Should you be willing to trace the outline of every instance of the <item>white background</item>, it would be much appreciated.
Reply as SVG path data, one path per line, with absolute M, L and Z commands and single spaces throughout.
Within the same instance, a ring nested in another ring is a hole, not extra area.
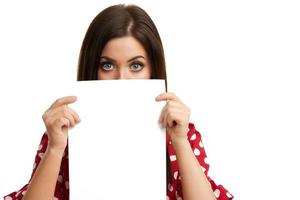
M 300 173 L 299 153 L 300 113 L 299 71 L 300 63 L 300 7 L 298 2 L 289 0 L 275 1 L 258 0 L 246 1 L 180 1 L 176 3 L 172 1 L 133 2 L 144 8 L 155 22 L 163 40 L 167 63 L 169 90 L 176 93 L 192 110 L 191 120 L 202 134 L 204 144 L 211 165 L 210 174 L 215 181 L 222 184 L 235 195 L 236 199 L 294 199 L 298 197 Z M 70 95 L 60 88 L 76 80 L 77 61 L 82 40 L 90 22 L 103 8 L 120 2 L 112 1 L 50 1 L 46 3 L 41 1 L 19 1 L 0 2 L 0 93 L 0 196 L 21 188 L 29 180 L 35 153 L 41 136 L 45 130 L 41 116 L 54 100 L 61 96 Z

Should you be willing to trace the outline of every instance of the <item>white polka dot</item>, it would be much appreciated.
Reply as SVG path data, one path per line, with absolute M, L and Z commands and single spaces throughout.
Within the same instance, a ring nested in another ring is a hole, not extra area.
M 170 197 L 166 196 L 166 200 L 169 200 L 169 198 Z
M 58 198 L 57 197 L 53 197 L 53 200 L 58 200 Z
M 42 159 L 44 157 L 44 153 L 39 153 L 38 156 Z
M 171 144 L 171 140 L 170 139 L 169 144 Z
M 38 151 L 42 149 L 43 147 L 43 145 L 41 143 L 38 148 Z
M 171 155 L 170 158 L 171 161 L 175 161 L 176 159 L 176 155 Z
M 201 140 L 199 143 L 199 145 L 202 149 L 204 146 Z
M 204 161 L 207 165 L 208 163 L 208 158 L 206 157 L 205 156 Z
M 175 171 L 174 174 L 174 179 L 176 180 L 178 176 L 178 171 Z
M 227 191 L 226 195 L 228 198 L 232 198 L 233 196 L 228 192 Z
M 178 194 L 178 192 L 177 190 L 175 194 L 176 200 L 182 200 L 182 196 L 181 198 Z
M 206 167 L 205 169 L 202 165 L 201 168 L 203 171 L 204 173 L 206 171 Z
M 66 189 L 69 189 L 69 182 L 67 181 L 66 180 L 65 185 Z
M 211 182 L 210 181 L 208 182 L 211 188 L 212 188 Z
M 196 134 L 195 133 L 191 136 L 190 140 L 195 140 L 196 138 Z
M 26 190 L 25 189 L 22 193 L 23 197 L 26 193 Z
M 178 179 L 179 180 L 181 180 L 181 176 L 179 174 Z
M 12 200 L 12 197 L 8 196 L 7 197 L 6 196 L 4 200 Z
M 173 187 L 169 182 L 168 187 L 168 189 L 171 193 L 173 191 Z
M 33 171 L 36 167 L 36 163 L 34 161 L 33 167 Z
M 200 150 L 197 148 L 194 149 L 194 154 L 197 156 L 201 155 L 200 154 Z
M 214 193 L 217 199 L 218 197 L 219 199 L 220 194 L 220 190 L 218 189 L 217 188 L 214 192 Z
M 14 196 L 18 197 L 20 195 L 21 191 L 22 190 L 18 191 L 16 195 Z
M 59 174 L 58 179 L 57 181 L 61 183 L 63 182 L 63 178 L 61 174 L 60 176 Z

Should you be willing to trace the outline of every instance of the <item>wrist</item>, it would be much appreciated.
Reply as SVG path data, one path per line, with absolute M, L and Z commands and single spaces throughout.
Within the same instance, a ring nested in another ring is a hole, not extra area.
M 60 157 L 62 158 L 64 154 L 65 149 L 61 148 L 56 148 L 49 145 L 45 153 L 45 154 L 53 156 Z
M 176 151 L 176 149 L 184 147 L 188 145 L 188 146 L 190 145 L 188 140 L 187 137 L 179 137 L 175 138 L 172 138 L 171 141 L 173 147 Z

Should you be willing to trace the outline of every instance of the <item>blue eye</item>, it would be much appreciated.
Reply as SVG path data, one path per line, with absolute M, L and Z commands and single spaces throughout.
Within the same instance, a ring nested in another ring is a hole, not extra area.
M 131 70 L 134 71 L 141 71 L 143 67 L 143 65 L 139 63 L 133 63 L 131 66 Z
M 100 66 L 103 70 L 108 71 L 114 70 L 113 69 L 114 66 L 110 63 L 101 63 L 101 66 Z

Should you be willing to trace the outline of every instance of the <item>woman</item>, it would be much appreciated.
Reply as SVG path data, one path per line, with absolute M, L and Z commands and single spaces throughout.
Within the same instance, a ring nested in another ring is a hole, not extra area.
M 115 5 L 108 8 L 99 13 L 89 26 L 81 48 L 78 71 L 78 80 L 135 79 L 164 79 L 167 86 L 167 81 L 163 48 L 158 31 L 151 19 L 144 10 L 136 6 Z M 167 102 L 161 113 L 160 122 L 167 130 L 167 199 L 173 200 L 178 199 L 192 200 L 233 199 L 232 195 L 221 185 L 216 185 L 208 175 L 209 166 L 206 162 L 206 155 L 201 140 L 201 136 L 193 124 L 189 122 L 190 110 L 174 93 L 164 93 L 157 96 L 155 100 Z M 29 183 L 19 190 L 5 197 L 6 200 L 11 199 L 33 200 L 54 199 L 69 200 L 68 150 L 67 145 L 68 129 L 76 126 L 81 120 L 75 110 L 67 106 L 76 101 L 76 97 L 68 96 L 56 100 L 42 116 L 47 130 L 43 136 L 35 160 L 33 172 Z

